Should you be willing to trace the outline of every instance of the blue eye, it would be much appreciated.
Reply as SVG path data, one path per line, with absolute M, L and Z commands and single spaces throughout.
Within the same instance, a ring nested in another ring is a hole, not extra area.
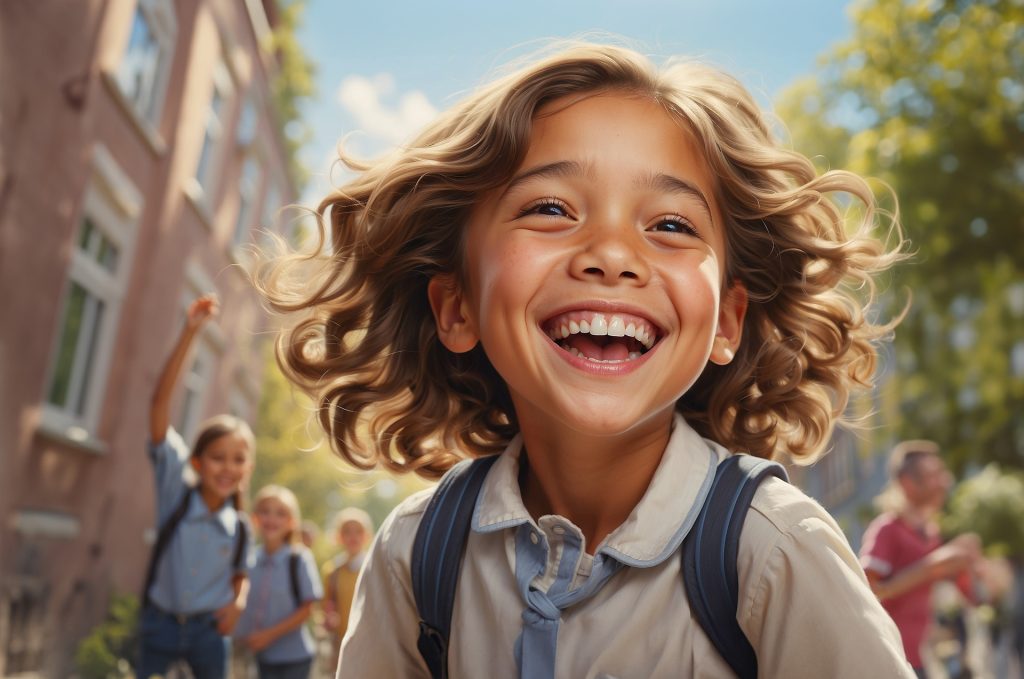
M 650 230 L 655 231 L 673 233 L 677 233 L 700 237 L 695 227 L 687 220 L 679 216 L 669 216 L 660 219 L 652 226 Z
M 519 216 L 525 216 L 533 214 L 550 217 L 570 217 L 568 207 L 563 201 L 553 198 L 545 198 L 534 203 L 528 206 L 521 211 Z

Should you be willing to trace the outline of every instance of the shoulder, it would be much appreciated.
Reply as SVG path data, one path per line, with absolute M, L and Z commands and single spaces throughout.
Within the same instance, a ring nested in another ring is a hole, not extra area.
M 183 460 L 188 458 L 190 454 L 189 447 L 183 438 L 173 426 L 169 426 L 162 440 L 158 441 L 147 440 L 147 448 L 150 454 L 155 458 L 168 456 Z
M 412 544 L 415 539 L 415 535 L 428 504 L 435 491 L 431 488 L 413 494 L 396 506 L 382 524 L 377 533 L 376 542 L 379 548 L 385 549 L 393 557 L 399 557 L 407 553 L 411 555 Z
M 833 552 L 840 552 L 845 561 L 852 554 L 846 537 L 834 519 L 819 503 L 791 484 L 771 476 L 764 481 L 755 494 L 744 525 L 740 547 L 740 556 L 747 559 L 756 568 L 763 566 L 773 551 L 781 550 L 787 552 L 796 559 L 822 549 Z

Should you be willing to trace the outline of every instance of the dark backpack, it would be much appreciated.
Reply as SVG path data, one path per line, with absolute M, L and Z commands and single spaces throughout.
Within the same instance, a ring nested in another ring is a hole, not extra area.
M 769 475 L 788 481 L 784 468 L 777 463 L 747 455 L 732 455 L 718 465 L 712 486 L 696 521 L 684 541 L 681 552 L 684 587 L 694 615 L 721 655 L 741 679 L 757 678 L 756 654 L 737 623 L 738 579 L 736 561 L 743 522 L 757 488 Z M 411 568 L 412 588 L 420 617 L 418 647 L 433 679 L 447 679 L 447 656 L 456 586 L 477 497 L 486 475 L 498 455 L 460 463 L 442 478 L 426 508 L 414 541 Z
M 142 597 L 143 605 L 151 605 L 149 593 L 155 579 L 157 566 L 175 531 L 187 512 L 194 489 L 189 486 L 174 511 L 160 527 L 149 561 Z M 235 571 L 239 570 L 245 555 L 245 547 L 247 540 L 247 527 L 243 515 L 239 511 L 238 528 L 236 535 L 236 545 L 232 563 Z M 293 576 L 293 591 L 297 592 L 297 584 Z

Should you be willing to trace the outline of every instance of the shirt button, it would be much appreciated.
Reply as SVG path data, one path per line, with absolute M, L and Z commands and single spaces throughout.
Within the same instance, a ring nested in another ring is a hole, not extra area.
M 531 531 L 530 535 L 530 539 L 532 543 L 536 545 L 539 541 L 539 537 L 536 533 Z
M 565 534 L 565 530 L 564 526 L 559 525 L 555 525 L 552 529 L 552 530 L 555 534 L 560 536 Z

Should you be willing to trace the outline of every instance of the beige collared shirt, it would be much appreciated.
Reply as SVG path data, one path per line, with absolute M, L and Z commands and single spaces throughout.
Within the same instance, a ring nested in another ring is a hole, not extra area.
M 569 679 L 681 677 L 716 678 L 734 676 L 691 614 L 683 586 L 679 548 L 702 505 L 718 462 L 729 452 L 698 435 L 677 416 L 669 445 L 646 493 L 627 520 L 588 555 L 581 531 L 563 516 L 545 516 L 534 522 L 524 507 L 517 482 L 520 439 L 513 441 L 488 473 L 478 500 L 458 584 L 450 643 L 449 667 L 452 678 L 518 679 L 515 645 L 523 630 L 523 583 L 517 583 L 517 559 L 522 580 L 525 565 L 536 561 L 536 575 L 529 579 L 532 588 L 548 594 L 577 590 L 612 561 L 623 564 L 595 593 L 563 608 L 558 626 L 554 676 Z M 818 504 L 787 483 L 771 478 L 759 487 L 744 525 L 738 558 L 740 602 L 737 620 L 757 653 L 760 677 L 795 678 L 915 677 L 905 659 L 897 629 L 871 592 L 861 568 L 837 524 Z M 359 579 L 348 632 L 342 645 L 338 677 L 430 677 L 417 649 L 418 618 L 411 588 L 410 565 L 413 542 L 430 490 L 403 501 L 382 525 Z

